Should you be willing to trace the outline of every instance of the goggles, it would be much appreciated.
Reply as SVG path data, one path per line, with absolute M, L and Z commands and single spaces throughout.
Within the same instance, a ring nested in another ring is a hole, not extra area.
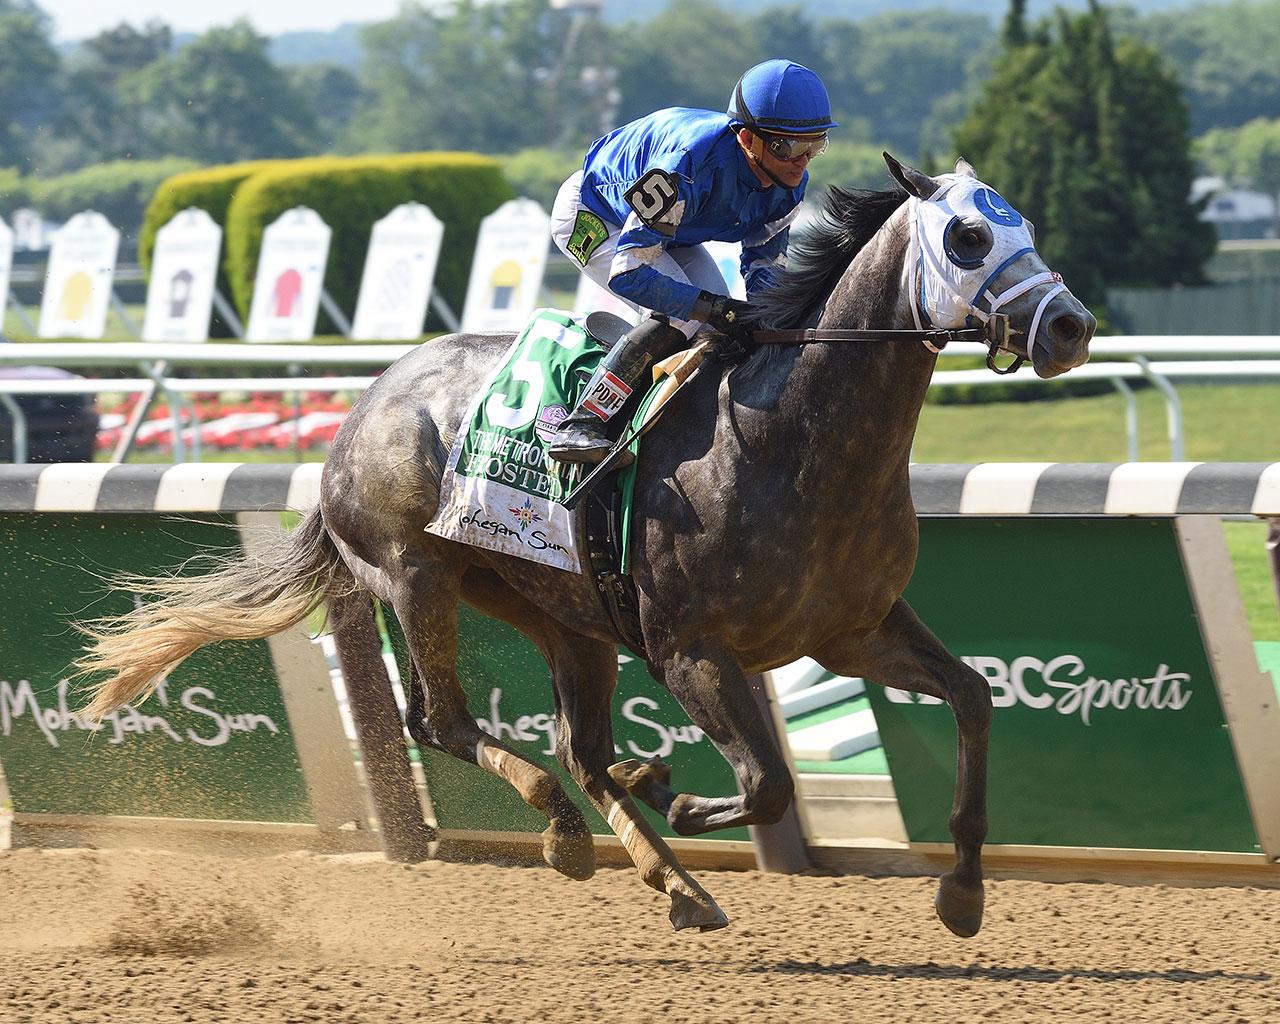
M 805 157 L 812 159 L 822 154 L 828 147 L 828 136 L 825 132 L 815 135 L 786 135 L 757 132 L 758 137 L 771 155 L 780 160 L 789 162 Z

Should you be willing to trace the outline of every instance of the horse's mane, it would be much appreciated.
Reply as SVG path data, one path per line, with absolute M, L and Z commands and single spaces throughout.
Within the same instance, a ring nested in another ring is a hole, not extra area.
M 774 285 L 756 300 L 753 321 L 757 326 L 768 329 L 787 329 L 811 326 L 816 323 L 825 302 L 838 281 L 855 257 L 907 198 L 907 193 L 899 189 L 885 191 L 847 189 L 831 185 L 821 211 L 801 237 L 792 242 L 788 252 L 787 264 Z

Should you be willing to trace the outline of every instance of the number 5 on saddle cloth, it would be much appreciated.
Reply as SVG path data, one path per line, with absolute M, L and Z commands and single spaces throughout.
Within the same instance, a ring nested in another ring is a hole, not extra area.
M 586 322 L 565 312 L 545 309 L 537 311 L 472 400 L 442 477 L 440 505 L 426 530 L 440 536 L 575 572 L 582 571 L 576 515 L 562 502 L 582 477 L 583 465 L 557 463 L 544 450 L 610 346 L 631 326 L 610 314 L 592 314 Z M 692 353 L 679 355 L 655 367 L 655 381 L 680 364 L 674 374 L 642 395 L 639 388 L 609 425 L 615 440 L 625 427 L 636 433 L 641 418 L 672 393 L 671 382 L 685 379 L 699 360 L 701 345 Z M 629 505 L 635 463 L 614 475 L 614 486 L 599 491 L 608 505 Z M 610 527 L 610 545 L 620 557 L 625 550 L 623 528 Z

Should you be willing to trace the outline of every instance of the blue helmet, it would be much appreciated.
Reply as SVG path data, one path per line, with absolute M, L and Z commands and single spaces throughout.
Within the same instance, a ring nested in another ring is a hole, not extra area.
M 729 102 L 727 114 L 748 129 L 757 128 L 769 131 L 800 134 L 821 132 L 838 126 L 831 116 L 829 96 L 818 75 L 806 67 L 785 59 L 772 59 L 751 68 L 742 75 Z

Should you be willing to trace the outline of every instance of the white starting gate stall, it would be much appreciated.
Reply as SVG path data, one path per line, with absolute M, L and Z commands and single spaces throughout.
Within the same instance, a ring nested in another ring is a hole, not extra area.
M 253 342 L 306 341 L 314 337 L 332 231 L 314 210 L 304 207 L 297 207 L 285 212 L 264 231 L 259 257 L 246 339 Z
M 395 208 L 373 226 L 353 322 L 352 338 L 358 340 L 415 340 L 420 337 L 430 298 L 445 229 L 441 221 L 423 204 L 412 202 Z
M 545 211 L 533 200 L 521 198 L 506 202 L 481 222 L 461 322 L 461 330 L 470 332 L 519 331 L 524 327 L 537 305 L 551 239 L 551 221 Z
M 205 342 L 208 338 L 223 231 L 204 210 L 192 207 L 178 213 L 158 231 L 153 252 L 143 331 L 144 341 Z
M 42 297 L 38 335 L 43 338 L 71 337 L 75 338 L 100 339 L 104 333 L 121 233 L 101 215 L 93 211 L 85 211 L 74 216 L 55 233 L 51 249 Z

